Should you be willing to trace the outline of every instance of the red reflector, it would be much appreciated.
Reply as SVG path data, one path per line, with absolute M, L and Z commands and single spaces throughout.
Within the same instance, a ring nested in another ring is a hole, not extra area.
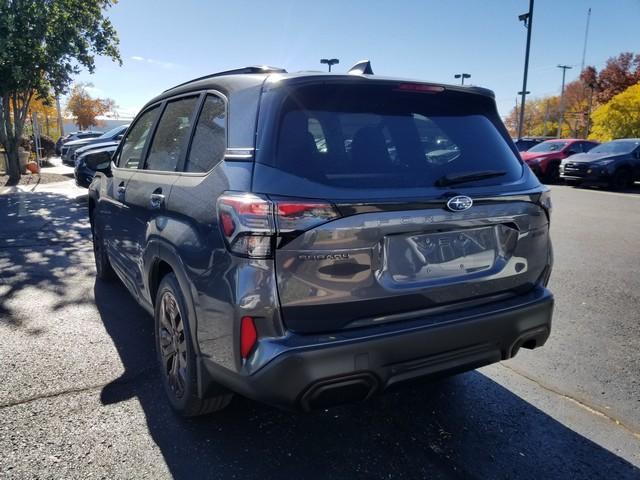
M 235 224 L 232 217 L 230 213 L 226 212 L 220 212 L 220 219 L 223 232 L 225 236 L 230 237 L 234 233 L 235 229 Z
M 396 90 L 403 91 L 423 93 L 437 93 L 445 91 L 444 87 L 433 85 L 418 84 L 410 83 L 400 84 Z
M 240 337 L 240 343 L 241 355 L 243 359 L 246 359 L 253 348 L 257 340 L 257 331 L 252 317 L 246 316 L 241 318 Z

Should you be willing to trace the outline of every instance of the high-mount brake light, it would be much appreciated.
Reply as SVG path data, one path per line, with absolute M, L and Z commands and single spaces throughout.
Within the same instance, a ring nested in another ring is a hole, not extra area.
M 219 197 L 217 205 L 219 226 L 228 247 L 232 253 L 251 258 L 268 258 L 272 256 L 277 234 L 290 234 L 307 230 L 340 217 L 334 206 L 327 202 L 312 200 L 279 200 L 271 201 L 256 194 L 236 192 L 229 192 Z
M 406 83 L 402 84 L 399 84 L 396 91 L 410 92 L 423 93 L 439 93 L 444 91 L 445 89 L 444 87 L 435 85 L 428 85 L 416 83 Z

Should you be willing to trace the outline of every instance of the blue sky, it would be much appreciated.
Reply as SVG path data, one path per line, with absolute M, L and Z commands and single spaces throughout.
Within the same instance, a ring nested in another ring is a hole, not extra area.
M 321 1 L 289 0 L 220 0 L 214 1 L 120 0 L 108 13 L 119 33 L 123 67 L 105 59 L 98 59 L 95 74 L 82 73 L 77 80 L 93 82 L 93 95 L 114 98 L 123 115 L 133 114 L 148 100 L 168 87 L 207 73 L 254 64 L 266 64 L 284 67 L 289 71 L 325 69 L 318 61 L 323 57 L 338 57 L 340 61 L 333 71 L 345 71 L 359 59 L 370 58 L 375 73 L 455 84 L 453 75 L 462 71 L 472 74 L 471 83 L 494 89 L 500 113 L 504 115 L 514 106 L 517 91 L 521 90 L 526 31 L 516 17 L 528 10 L 528 0 L 385 0 L 325 0 Z M 623 51 L 640 52 L 640 0 L 536 0 L 535 5 L 528 89 L 533 97 L 559 93 L 562 72 L 555 66 L 561 63 L 575 66 L 568 73 L 567 81 L 577 78 L 581 61 L 587 9 L 592 8 L 586 63 L 601 67 L 607 58 Z

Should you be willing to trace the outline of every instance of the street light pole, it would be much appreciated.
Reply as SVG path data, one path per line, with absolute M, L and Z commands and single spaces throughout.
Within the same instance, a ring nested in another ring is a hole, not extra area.
M 335 58 L 327 59 L 328 58 L 324 58 L 320 60 L 321 65 L 322 64 L 327 64 L 328 66 L 328 71 L 331 72 L 332 70 L 332 66 L 339 63 L 339 59 Z
M 565 82 L 566 70 L 573 67 L 566 65 L 558 65 L 557 67 L 563 69 L 562 78 L 562 83 L 560 100 L 559 105 L 559 117 L 558 122 L 557 137 L 560 138 L 561 136 L 561 131 L 564 114 L 564 107 L 563 100 L 565 86 Z
M 470 74 L 466 73 L 462 73 L 460 74 L 456 74 L 455 73 L 454 78 L 459 79 L 461 79 L 461 85 L 464 85 L 464 80 L 470 78 L 471 76 Z
M 519 134 L 518 139 L 522 138 L 522 134 L 524 133 L 524 126 L 522 126 L 524 121 L 524 109 L 522 109 L 521 112 L 522 115 L 519 118 L 518 130 Z M 524 95 L 528 95 L 532 92 L 528 91 L 524 91 Z M 517 96 L 516 99 L 516 115 L 518 114 L 517 105 Z M 522 96 L 523 92 L 521 91 L 516 93 L 519 95 Z
M 529 11 L 526 13 L 519 16 L 519 20 L 524 22 L 525 28 L 527 28 L 527 36 L 525 58 L 522 93 L 520 109 L 520 116 L 518 128 L 518 139 L 522 137 L 522 129 L 524 118 L 524 114 L 527 90 L 527 80 L 530 48 L 532 25 L 534 4 L 534 0 L 529 0 Z

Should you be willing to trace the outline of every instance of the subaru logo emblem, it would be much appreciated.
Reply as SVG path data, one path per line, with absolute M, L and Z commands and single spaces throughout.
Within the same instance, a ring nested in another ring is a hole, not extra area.
M 473 205 L 473 201 L 470 197 L 466 196 L 456 196 L 449 199 L 447 203 L 447 208 L 452 211 L 456 212 L 463 211 L 469 209 Z

